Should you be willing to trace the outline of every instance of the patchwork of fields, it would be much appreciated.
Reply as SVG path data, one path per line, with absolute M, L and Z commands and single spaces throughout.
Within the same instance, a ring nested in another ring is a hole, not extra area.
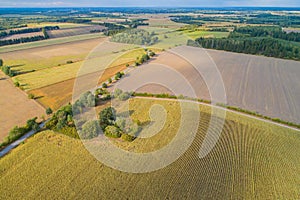
M 117 198 L 140 199 L 232 199 L 267 199 L 271 197 L 277 199 L 297 199 L 299 194 L 300 166 L 299 160 L 300 152 L 299 146 L 300 138 L 298 132 L 231 113 L 227 114 L 225 125 L 220 138 L 212 152 L 202 159 L 198 158 L 198 152 L 205 136 L 210 118 L 210 110 L 205 106 L 200 106 L 201 114 L 200 125 L 195 139 L 188 151 L 176 161 L 167 167 L 150 173 L 140 174 L 124 173 L 106 166 L 94 158 L 85 148 L 80 141 L 48 131 L 37 134 L 22 145 L 0 160 L 0 198 L 11 199 L 21 198 L 25 199 L 36 198 L 46 199 L 69 198 L 93 198 L 112 199 Z M 137 151 L 142 147 L 143 151 L 153 150 L 161 147 L 154 144 L 163 144 L 173 137 L 177 126 L 171 123 L 179 123 L 180 115 L 176 102 L 145 100 L 134 99 L 130 104 L 134 109 L 132 118 L 140 118 L 143 123 L 150 120 L 147 111 L 154 105 L 162 105 L 166 110 L 168 118 L 163 130 L 154 137 L 146 139 L 138 139 L 131 143 L 117 142 L 122 148 Z
M 96 31 L 101 31 L 105 29 L 106 28 L 102 26 L 98 26 L 94 25 L 96 26 L 84 26 L 71 28 L 67 28 L 56 30 L 47 31 L 48 34 L 50 38 L 71 37 L 70 36 L 82 35 L 91 33 L 91 31 L 98 30 Z
M 133 45 L 107 42 L 107 38 L 93 39 L 53 45 L 23 50 L 4 53 L 0 54 L 6 65 L 12 66 L 12 69 L 22 74 L 13 77 L 14 81 L 20 83 L 22 89 L 39 97 L 38 101 L 45 107 L 49 107 L 56 109 L 71 101 L 72 94 L 75 78 L 78 76 L 84 76 L 88 82 L 92 78 L 99 78 L 99 84 L 105 81 L 116 73 L 125 69 L 127 64 L 134 64 L 137 57 L 141 57 L 145 52 L 143 48 L 137 48 Z M 157 52 L 160 50 L 153 48 L 151 49 Z M 81 68 L 81 74 L 78 73 Z
M 118 86 L 122 89 L 132 91 L 137 85 L 146 81 L 154 83 L 165 83 L 179 94 L 190 96 L 194 93 L 199 98 L 210 100 L 210 96 L 207 85 L 211 85 L 214 88 L 218 87 L 217 81 L 212 73 L 215 65 L 220 73 L 224 83 L 228 104 L 234 106 L 257 112 L 274 118 L 278 118 L 296 123 L 300 123 L 300 106 L 298 102 L 300 101 L 300 94 L 297 87 L 300 84 L 299 73 L 300 75 L 299 62 L 256 56 L 231 53 L 226 52 L 209 50 L 205 51 L 196 48 L 183 46 L 175 48 L 168 52 L 162 54 L 153 62 L 149 65 L 145 65 L 136 70 L 131 73 L 130 78 L 126 78 L 121 81 Z M 162 88 L 147 86 L 138 90 L 141 92 L 157 93 L 164 92 L 169 92 Z M 181 74 L 185 80 L 180 82 L 178 78 L 174 78 L 176 74 Z M 194 91 L 187 90 L 184 84 L 186 83 L 190 84 Z M 208 82 L 204 82 L 203 75 L 205 75 Z M 211 64 L 212 61 L 217 65 Z M 177 54 L 182 56 L 181 58 Z

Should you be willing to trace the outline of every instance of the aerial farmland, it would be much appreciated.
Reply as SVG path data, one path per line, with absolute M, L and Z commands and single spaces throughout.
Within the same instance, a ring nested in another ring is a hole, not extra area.
M 178 4 L 174 1 L 148 2 L 142 0 L 138 2 L 94 2 L 78 0 L 78 2 L 51 2 L 47 0 L 41 2 L 30 0 L 21 3 L 17 2 L 3 2 L 0 11 L 0 199 L 198 199 L 299 199 L 300 183 L 300 87 L 300 9 L 289 2 L 273 2 L 275 7 L 264 7 L 266 3 L 256 2 L 253 8 L 251 0 L 246 5 L 243 1 L 219 2 L 200 2 L 185 1 Z M 282 4 L 289 7 L 278 7 Z

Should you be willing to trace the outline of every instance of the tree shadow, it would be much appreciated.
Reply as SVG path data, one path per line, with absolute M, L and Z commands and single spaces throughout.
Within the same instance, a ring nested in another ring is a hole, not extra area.
M 38 96 L 33 99 L 37 100 L 43 98 L 45 96 Z
M 19 65 L 15 65 L 9 66 L 12 68 L 21 67 L 25 65 L 26 64 L 17 64 Z
M 7 78 L 6 77 L 2 77 L 1 76 L 0 81 L 3 80 L 7 80 Z
M 22 69 L 18 70 L 13 70 L 14 73 L 16 73 L 16 75 L 21 75 L 31 73 L 36 71 L 34 70 L 22 71 Z

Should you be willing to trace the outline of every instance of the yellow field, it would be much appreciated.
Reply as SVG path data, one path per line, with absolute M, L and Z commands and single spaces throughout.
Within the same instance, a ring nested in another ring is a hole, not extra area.
M 88 61 L 81 61 L 76 63 L 75 63 L 57 67 L 53 67 L 22 75 L 16 77 L 15 80 L 17 80 L 25 85 L 24 88 L 30 90 L 30 92 L 36 95 L 42 97 L 37 100 L 45 107 L 50 107 L 54 109 L 57 109 L 63 105 L 71 101 L 72 94 L 75 78 L 80 67 Z M 101 66 L 91 71 L 102 71 L 104 72 L 99 80 L 99 85 L 100 85 L 109 78 L 114 76 L 116 73 L 125 69 L 127 63 L 133 65 L 137 57 L 141 57 L 145 52 L 143 48 L 139 48 L 127 51 L 116 60 L 112 62 L 108 68 L 104 70 Z M 97 66 L 96 63 L 102 63 L 105 58 L 103 57 L 89 59 L 88 63 L 93 66 Z M 156 49 L 151 49 L 156 52 L 160 52 Z M 85 76 L 90 76 L 90 73 Z
M 81 24 L 67 23 L 56 23 L 46 22 L 44 23 L 30 23 L 26 25 L 30 28 L 40 27 L 51 26 L 58 26 L 61 28 L 59 29 L 70 28 L 74 28 L 76 27 L 89 26 L 85 24 Z
M 0 160 L 0 199 L 58 199 L 62 198 L 73 199 L 95 198 L 100 199 L 297 199 L 299 194 L 300 170 L 300 150 L 299 145 L 300 139 L 299 132 L 280 127 L 231 113 L 227 114 L 226 122 L 220 138 L 214 149 L 205 158 L 199 159 L 198 152 L 206 133 L 210 116 L 208 107 L 201 106 L 201 118 L 197 136 L 189 150 L 176 161 L 167 167 L 151 173 L 139 174 L 124 173 L 108 167 L 99 162 L 87 151 L 79 140 L 72 139 L 62 135 L 47 131 L 38 134 Z M 134 151 L 146 151 L 161 147 L 155 143 L 163 144 L 173 137 L 177 126 L 172 126 L 173 120 L 178 120 L 177 102 L 172 102 L 153 100 L 135 100 L 130 103 L 133 109 L 133 118 L 137 118 L 146 123 L 149 119 L 147 110 L 155 103 L 165 107 L 168 116 L 175 114 L 171 120 L 166 123 L 162 132 L 146 141 L 138 139 L 131 143 L 124 142 L 119 145 Z
M 51 51 L 59 50 L 63 55 L 65 51 L 68 55 L 58 56 L 55 54 L 51 57 L 44 59 L 40 57 L 40 59 L 43 59 L 43 62 L 37 62 L 36 58 L 30 58 L 28 61 L 24 60 L 23 63 L 27 62 L 27 64 L 19 67 L 25 70 L 39 69 L 36 71 L 19 75 L 13 78 L 15 82 L 16 81 L 20 82 L 25 90 L 30 90 L 40 88 L 70 79 L 75 78 L 77 75 L 78 71 L 83 65 L 90 68 L 88 73 L 104 70 L 106 66 L 102 66 L 101 64 L 110 57 L 113 57 L 115 53 L 113 52 L 108 52 L 104 55 L 102 55 L 102 52 L 97 52 L 92 55 L 87 55 L 93 50 L 88 47 L 81 51 L 77 51 L 77 53 L 75 48 L 72 56 L 72 51 L 62 50 L 58 47 L 59 48 L 52 47 Z M 122 63 L 125 65 L 127 62 L 134 61 L 136 57 L 141 55 L 141 50 L 136 50 L 131 53 L 126 54 L 118 60 L 114 61 L 112 66 L 118 65 Z M 117 44 L 117 49 L 118 47 L 121 55 L 123 49 L 126 51 L 133 48 L 132 46 L 123 44 Z M 18 62 L 8 60 L 6 64 L 10 64 L 13 62 L 16 66 L 21 65 L 22 61 L 23 60 L 19 60 Z M 75 63 L 67 64 L 66 63 L 69 59 Z M 42 65 L 48 60 L 50 62 L 45 65 Z M 30 63 L 35 63 L 34 65 L 30 65 Z M 95 46 L 95 43 L 92 44 Z M 18 67 L 14 68 L 18 69 Z

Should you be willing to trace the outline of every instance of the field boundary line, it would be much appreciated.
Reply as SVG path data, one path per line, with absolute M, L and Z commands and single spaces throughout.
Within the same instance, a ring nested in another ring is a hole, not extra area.
M 21 93 L 27 98 L 28 98 L 28 94 L 24 91 L 20 89 L 21 88 L 15 86 L 11 78 L 3 73 L 1 70 L 0 72 L 3 76 L 4 74 L 4 76 L 7 80 L 12 86 L 17 88 L 17 90 Z M 44 109 L 46 108 L 41 105 L 35 100 L 33 100 L 35 103 L 36 104 L 41 108 L 44 110 L 46 110 Z
M 286 125 L 280 123 L 265 119 L 241 112 L 236 111 L 219 106 L 200 102 L 191 100 L 179 99 L 166 98 L 148 97 L 135 96 L 132 98 L 142 99 L 155 100 L 168 101 L 183 102 L 190 103 L 194 103 L 200 105 L 216 108 L 224 110 L 228 112 L 229 112 L 240 115 L 250 118 L 258 120 L 264 122 L 279 126 L 285 128 L 286 128 L 300 132 L 300 129 Z

